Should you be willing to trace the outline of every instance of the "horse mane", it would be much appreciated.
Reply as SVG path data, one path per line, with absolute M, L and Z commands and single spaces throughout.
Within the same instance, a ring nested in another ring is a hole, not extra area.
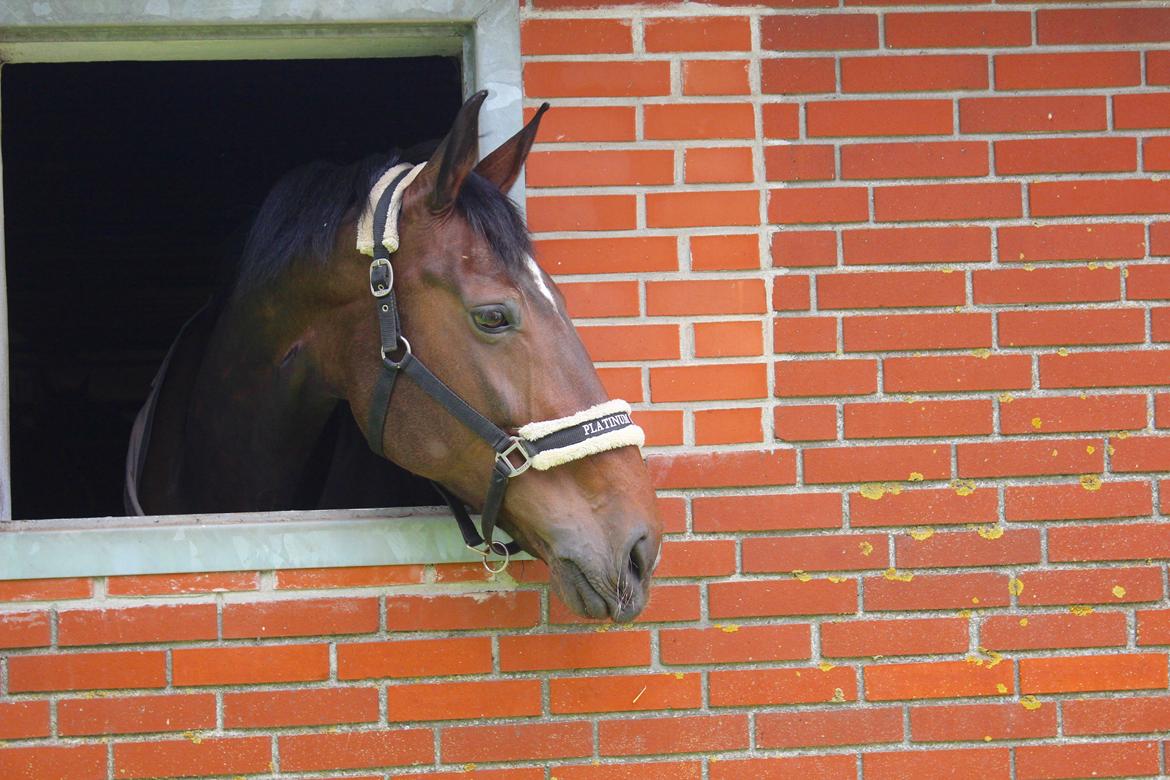
M 322 161 L 311 162 L 285 174 L 268 193 L 250 229 L 239 260 L 234 287 L 236 292 L 249 291 L 276 278 L 298 260 L 308 260 L 324 264 L 332 252 L 340 226 L 366 204 L 370 190 L 382 173 L 402 160 L 401 155 L 396 153 L 389 155 L 372 155 L 350 165 L 339 165 Z M 494 254 L 510 271 L 522 267 L 532 252 L 531 239 L 523 219 L 514 203 L 485 178 L 473 172 L 464 181 L 455 203 L 455 210 L 492 249 Z

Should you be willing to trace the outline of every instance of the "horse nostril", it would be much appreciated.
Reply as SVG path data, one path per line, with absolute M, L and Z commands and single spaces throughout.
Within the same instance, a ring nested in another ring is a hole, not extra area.
M 640 580 L 652 571 L 654 562 L 655 551 L 651 549 L 648 535 L 642 534 L 634 540 L 629 549 L 626 559 L 628 568 L 635 580 Z

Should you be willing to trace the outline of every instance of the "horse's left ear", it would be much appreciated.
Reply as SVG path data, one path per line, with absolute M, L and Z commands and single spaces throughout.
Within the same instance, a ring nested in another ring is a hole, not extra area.
M 479 162 L 474 171 L 495 184 L 501 192 L 507 192 L 515 182 L 534 142 L 541 118 L 550 106 L 547 102 L 541 105 L 534 116 L 525 127 Z
M 449 132 L 433 153 L 419 177 L 418 182 L 424 186 L 429 185 L 428 206 L 432 212 L 440 213 L 448 210 L 454 202 L 464 181 L 475 165 L 478 154 L 478 116 L 480 108 L 487 96 L 487 91 L 480 91 L 467 100 L 460 109 Z

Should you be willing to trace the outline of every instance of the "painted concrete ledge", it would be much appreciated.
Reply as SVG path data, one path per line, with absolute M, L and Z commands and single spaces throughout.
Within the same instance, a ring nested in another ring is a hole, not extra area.
M 12 521 L 0 523 L 0 580 L 63 577 L 377 565 L 473 562 L 481 559 L 464 545 L 453 518 L 444 509 L 423 507 L 409 510 L 355 510 L 344 512 L 261 513 L 230 515 L 70 520 Z

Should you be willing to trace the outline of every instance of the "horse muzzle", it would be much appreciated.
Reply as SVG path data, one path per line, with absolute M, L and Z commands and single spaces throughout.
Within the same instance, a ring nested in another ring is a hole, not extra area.
M 596 619 L 609 618 L 618 623 L 630 622 L 641 613 L 647 602 L 651 575 L 656 564 L 660 547 L 659 533 L 647 526 L 636 530 L 617 554 L 601 554 L 589 548 L 571 548 L 557 552 L 549 561 L 553 587 L 565 603 L 580 616 Z

